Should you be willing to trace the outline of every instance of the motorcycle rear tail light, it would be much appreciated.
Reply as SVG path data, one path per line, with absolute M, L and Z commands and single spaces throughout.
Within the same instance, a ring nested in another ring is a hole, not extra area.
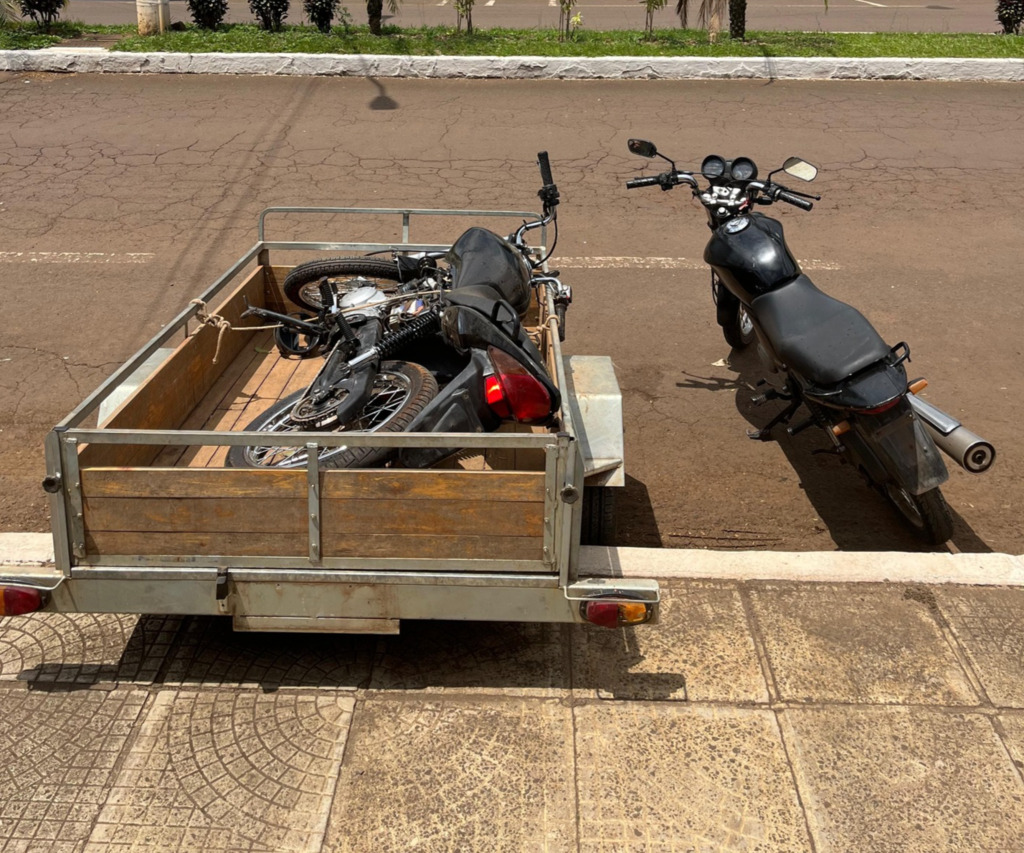
M 601 627 L 614 628 L 645 623 L 650 620 L 652 613 L 650 605 L 644 602 L 632 602 L 596 600 L 584 602 L 581 606 L 581 614 L 586 621 Z
M 488 347 L 488 354 L 495 369 L 495 374 L 485 378 L 485 395 L 488 405 L 500 417 L 526 423 L 544 420 L 551 414 L 551 398 L 546 388 L 515 358 L 494 347 Z
M 40 590 L 24 587 L 6 586 L 0 588 L 0 616 L 27 614 L 41 609 L 45 602 L 43 594 Z

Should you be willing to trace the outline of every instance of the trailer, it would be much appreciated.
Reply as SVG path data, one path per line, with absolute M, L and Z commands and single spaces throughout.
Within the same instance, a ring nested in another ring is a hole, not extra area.
M 443 243 L 411 241 L 411 227 L 441 217 L 522 219 L 536 214 L 508 211 L 274 207 L 260 214 L 257 243 L 47 435 L 45 449 L 55 560 L 52 568 L 25 570 L 1 579 L 0 615 L 42 611 L 221 615 L 241 631 L 397 633 L 402 619 L 585 622 L 611 627 L 657 621 L 660 591 L 655 580 L 580 576 L 580 543 L 602 540 L 614 490 L 624 485 L 621 397 L 610 358 L 562 355 L 554 304 L 543 289 L 523 322 L 540 346 L 563 402 L 550 428 L 515 426 L 492 433 L 269 433 L 245 431 L 245 425 L 280 398 L 309 384 L 320 359 L 285 359 L 275 350 L 270 330 L 245 328 L 241 315 L 248 304 L 286 313 L 294 311 L 281 286 L 296 254 L 444 250 Z M 324 469 L 317 451 L 341 446 L 442 447 L 459 451 L 452 460 L 432 469 Z M 401 232 L 393 242 L 320 242 L 267 240 L 268 217 L 300 218 L 311 214 L 375 222 L 373 234 Z M 227 468 L 229 446 L 262 444 L 305 447 L 307 464 L 295 469 Z

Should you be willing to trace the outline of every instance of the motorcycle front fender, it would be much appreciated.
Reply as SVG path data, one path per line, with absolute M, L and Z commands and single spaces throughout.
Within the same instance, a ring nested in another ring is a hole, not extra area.
M 853 430 L 846 443 L 861 445 L 854 450 L 861 457 L 869 474 L 879 486 L 890 479 L 910 494 L 920 495 L 942 485 L 948 478 L 948 471 L 939 450 L 922 422 L 911 410 L 908 402 L 904 398 L 889 416 L 858 416 L 853 424 Z

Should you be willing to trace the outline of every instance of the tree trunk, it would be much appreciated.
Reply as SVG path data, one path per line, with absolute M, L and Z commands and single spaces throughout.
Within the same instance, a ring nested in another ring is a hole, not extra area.
M 367 6 L 368 22 L 371 34 L 378 36 L 382 35 L 382 22 L 383 0 L 367 0 Z
M 735 40 L 745 40 L 746 12 L 747 0 L 729 0 L 730 28 L 730 37 Z

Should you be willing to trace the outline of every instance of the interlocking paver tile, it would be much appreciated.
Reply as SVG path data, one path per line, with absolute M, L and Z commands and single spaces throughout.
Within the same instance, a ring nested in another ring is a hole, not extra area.
M 269 689 L 286 688 L 333 688 L 354 689 L 368 684 L 375 638 L 356 635 L 341 635 L 233 632 L 230 619 L 222 617 L 195 617 L 187 622 L 179 645 L 171 656 L 164 679 L 165 684 L 239 687 Z
M 999 707 L 1024 708 L 1024 589 L 1017 588 L 940 586 L 934 589 L 941 610 L 979 677 L 989 699 Z
M 760 584 L 753 586 L 751 595 L 761 636 L 781 700 L 793 702 L 832 701 L 866 703 L 908 703 L 974 705 L 980 702 L 938 622 L 927 590 L 897 584 L 844 586 L 805 583 L 801 584 Z
M 135 690 L 100 691 L 0 690 L 0 756 L 0 853 L 19 851 L 82 851 L 114 777 L 114 767 L 145 704 L 146 692 Z
M 577 765 L 581 852 L 621 853 L 625 851 L 704 851 L 735 850 L 747 853 L 785 853 L 812 850 L 789 770 L 779 729 L 772 711 L 677 703 L 601 703 L 576 708 Z
M 663 583 L 660 624 L 612 632 L 591 626 L 577 626 L 572 636 L 573 686 L 578 691 L 592 691 L 601 698 L 666 700 L 768 702 L 768 693 L 738 590 L 736 585 L 697 581 Z
M 213 691 L 165 690 L 158 693 L 117 776 L 86 849 L 92 851 L 136 850 L 223 851 L 314 851 L 320 848 L 355 701 L 352 696 L 325 691 L 272 693 Z
M 994 851 L 1009 853 L 1024 852 L 1024 786 L 989 718 L 983 714 L 953 713 L 936 709 L 831 707 L 790 709 L 779 714 L 797 781 L 818 849 L 836 853 L 947 853 L 951 851 Z
M 558 700 L 510 697 L 501 700 L 446 697 L 391 699 L 369 698 L 355 716 L 324 849 L 328 853 L 371 853 L 414 849 L 418 851 L 478 851 L 518 853 L 575 851 L 572 709 Z
M 381 640 L 380 652 L 374 664 L 370 689 L 391 690 L 413 690 L 435 693 L 464 690 L 512 695 L 555 696 L 569 688 L 568 665 L 565 652 L 570 627 L 558 624 L 536 623 L 423 622 L 403 622 L 401 634 Z
M 151 682 L 156 678 L 181 622 L 181 617 L 110 614 L 63 614 L 37 613 L 26 616 L 6 619 L 0 624 L 0 681 L 21 680 L 40 683 L 83 684 L 114 681 Z

